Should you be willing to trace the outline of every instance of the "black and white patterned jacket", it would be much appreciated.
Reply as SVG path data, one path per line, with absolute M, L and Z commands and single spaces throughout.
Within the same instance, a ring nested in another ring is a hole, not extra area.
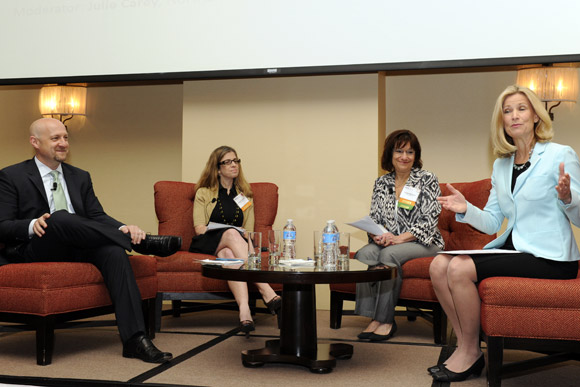
M 437 227 L 441 206 L 436 199 L 441 193 L 437 177 L 428 171 L 416 168 L 412 169 L 406 185 L 419 189 L 420 193 L 413 209 L 409 210 L 397 207 L 397 200 L 395 192 L 395 173 L 391 172 L 376 179 L 371 202 L 370 217 L 377 223 L 382 225 L 390 232 L 396 235 L 409 232 L 416 237 L 418 243 L 427 246 L 435 245 L 441 249 L 444 249 L 444 241 Z M 369 237 L 369 243 L 373 240 Z

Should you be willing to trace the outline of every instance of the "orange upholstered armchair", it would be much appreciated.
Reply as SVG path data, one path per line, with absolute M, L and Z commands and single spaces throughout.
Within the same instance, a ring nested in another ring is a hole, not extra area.
M 507 374 L 571 359 L 580 360 L 580 271 L 579 276 L 572 280 L 552 280 L 505 277 L 494 277 L 483 280 L 479 285 L 479 294 L 481 298 L 481 326 L 487 346 L 487 366 L 488 386 L 497 387 L 501 385 L 501 378 Z M 547 356 L 516 363 L 503 364 L 503 348 L 526 350 L 548 354 Z
M 195 184 L 186 182 L 166 181 L 161 181 L 154 184 L 155 200 L 155 208 L 159 224 L 158 231 L 160 235 L 174 235 L 181 236 L 183 241 L 181 251 L 168 257 L 157 259 L 158 282 L 157 313 L 156 329 L 160 329 L 163 300 L 172 300 L 172 311 L 174 316 L 178 317 L 182 310 L 182 300 L 200 300 L 233 299 L 226 281 L 202 277 L 201 272 L 201 265 L 198 260 L 216 257 L 188 252 L 192 237 L 195 235 L 193 224 L 193 205 L 195 194 Z M 267 231 L 271 230 L 277 214 L 278 198 L 278 187 L 272 183 L 251 183 L 254 198 L 255 232 L 262 232 L 262 246 L 267 247 Z M 194 310 L 208 306 L 198 302 L 191 308 L 183 310 Z M 260 298 L 256 289 L 250 286 L 251 297 Z M 268 260 L 262 259 L 262 265 L 267 268 Z M 274 286 L 274 291 L 282 288 Z
M 51 364 L 55 338 L 54 329 L 66 322 L 114 312 L 109 294 L 99 270 L 91 263 L 67 262 L 12 263 L 0 266 L 0 321 L 25 324 L 24 329 L 31 326 L 36 330 L 36 354 L 38 366 Z M 153 256 L 130 256 L 130 261 L 144 304 L 145 320 L 149 337 L 154 338 L 155 302 L 157 291 L 156 262 Z M 21 325 L 11 325 L 10 328 L 21 328 Z
M 446 343 L 447 325 L 447 319 L 435 295 L 429 276 L 429 267 L 433 257 L 426 257 L 411 260 L 405 263 L 402 268 L 403 282 L 398 302 L 399 306 L 407 307 L 407 316 L 412 320 L 417 316 L 424 317 L 433 322 L 434 343 Z M 463 223 L 456 222 L 454 213 L 443 209 L 439 218 L 438 227 L 445 241 L 445 250 L 474 249 L 479 249 L 493 239 L 496 235 L 486 235 Z M 340 329 L 343 305 L 343 300 L 354 300 L 356 291 L 356 284 L 331 284 L 331 306 L 330 327 L 336 329 Z M 487 201 L 491 187 L 491 179 L 485 179 L 479 181 L 463 183 L 451 183 L 455 188 L 462 192 L 468 201 L 479 208 L 483 208 Z M 448 195 L 449 191 L 444 183 L 440 183 L 442 195 Z

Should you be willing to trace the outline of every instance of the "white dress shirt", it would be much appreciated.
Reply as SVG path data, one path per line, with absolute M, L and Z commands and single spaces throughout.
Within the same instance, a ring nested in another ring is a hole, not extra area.
M 51 215 L 55 210 L 55 206 L 53 196 L 53 192 L 54 180 L 51 174 L 52 169 L 47 166 L 40 161 L 35 157 L 34 160 L 39 170 L 43 183 L 48 201 Z M 71 202 L 66 183 L 63 173 L 61 164 L 59 164 L 58 168 L 55 169 L 59 172 L 59 182 L 63 189 L 66 199 L 67 205 L 67 209 L 69 213 L 75 213 Z M 29 225 L 29 237 L 32 237 L 34 233 L 33 230 L 33 226 L 37 219 L 33 219 Z

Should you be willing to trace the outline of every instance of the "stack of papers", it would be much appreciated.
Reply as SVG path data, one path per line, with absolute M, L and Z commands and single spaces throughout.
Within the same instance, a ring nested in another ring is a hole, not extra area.
M 314 266 L 315 262 L 316 261 L 311 260 L 297 259 L 286 259 L 284 260 L 279 260 L 279 265 L 292 266 Z
M 231 259 L 217 258 L 214 260 L 209 259 L 199 260 L 200 264 L 215 265 L 224 266 L 228 265 L 243 264 L 244 262 L 243 260 L 237 259 Z

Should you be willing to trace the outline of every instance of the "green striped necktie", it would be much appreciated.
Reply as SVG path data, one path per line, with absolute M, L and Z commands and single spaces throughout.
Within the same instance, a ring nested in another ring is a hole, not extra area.
M 49 173 L 52 175 L 54 184 L 52 186 L 57 188 L 51 190 L 54 202 L 55 211 L 63 210 L 63 209 L 68 211 L 66 197 L 62 186 L 60 182 L 59 176 L 60 172 L 56 170 L 54 170 Z

